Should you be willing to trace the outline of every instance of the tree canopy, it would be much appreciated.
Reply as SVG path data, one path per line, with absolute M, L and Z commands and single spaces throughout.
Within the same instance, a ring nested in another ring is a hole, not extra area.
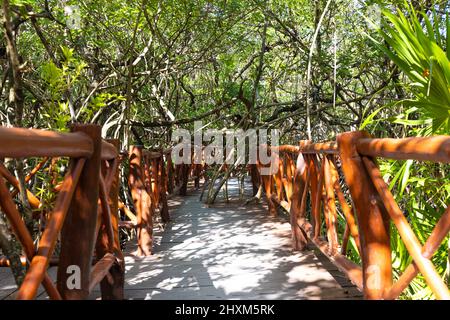
M 201 120 L 210 127 L 280 126 L 286 139 L 306 138 L 308 120 L 316 140 L 332 138 L 334 133 L 357 128 L 362 124 L 366 116 L 382 104 L 404 97 L 400 72 L 367 36 L 377 31 L 369 28 L 365 19 L 373 13 L 379 14 L 378 7 L 369 2 L 347 1 L 187 1 L 2 1 L 7 34 L 11 34 L 3 40 L 2 123 L 63 130 L 68 122 L 91 122 L 103 125 L 105 136 L 129 136 L 129 142 L 140 140 L 148 144 L 163 144 L 169 131 L 176 126 L 190 126 L 194 120 Z M 16 100 L 12 101 L 8 91 L 9 67 L 18 78 Z M 16 52 L 16 63 L 6 63 L 6 50 Z
M 205 128 L 223 129 L 274 128 L 281 130 L 281 143 L 297 145 L 300 139 L 319 141 L 334 139 L 338 133 L 365 128 L 378 137 L 400 137 L 450 133 L 450 37 L 449 2 L 442 0 L 392 1 L 376 0 L 132 0 L 1 0 L 2 35 L 0 42 L 0 119 L 2 125 L 65 131 L 70 123 L 93 123 L 101 125 L 104 138 L 120 138 L 124 149 L 133 144 L 141 144 L 149 148 L 171 147 L 171 133 L 178 128 L 192 129 L 195 121 L 202 121 Z M 414 186 L 420 187 L 404 204 L 424 240 L 431 231 L 430 226 L 450 197 L 449 171 L 444 166 L 439 174 L 434 165 L 408 162 L 385 161 L 381 163 L 383 172 L 400 198 Z M 422 279 L 418 278 L 410 287 L 406 298 L 428 298 L 432 296 Z M 404 256 L 405 247 L 393 240 L 397 276 L 411 259 Z M 449 275 L 448 250 L 443 246 L 435 257 L 441 274 Z M 440 194 L 431 201 L 419 200 L 433 194 Z

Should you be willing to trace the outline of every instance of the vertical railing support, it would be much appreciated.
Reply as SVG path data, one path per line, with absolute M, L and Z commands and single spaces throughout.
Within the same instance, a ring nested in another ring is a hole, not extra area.
M 113 177 L 110 188 L 109 197 L 109 203 L 111 214 L 111 223 L 114 235 L 113 252 L 111 252 L 116 257 L 116 261 L 110 269 L 109 271 L 112 281 L 106 277 L 100 283 L 101 292 L 103 300 L 123 300 L 124 298 L 125 263 L 123 254 L 120 246 L 119 229 L 118 203 L 119 197 L 119 165 L 115 165 L 111 162 L 109 170 L 114 170 L 114 172 L 107 172 L 113 175 Z M 102 241 L 98 241 L 96 246 L 97 258 L 100 258 L 109 251 Z M 115 146 L 119 153 L 120 141 L 116 139 L 111 139 L 106 141 Z M 116 158 L 112 162 L 118 162 L 120 158 Z M 99 240 L 101 236 L 99 233 Z
M 160 196 L 160 202 L 161 218 L 164 223 L 166 223 L 170 221 L 170 217 L 168 209 L 167 197 L 166 182 L 167 178 L 166 173 L 166 169 L 164 159 L 164 155 L 162 155 L 159 162 L 160 166 L 161 177 Z
M 264 175 L 260 174 L 261 182 L 264 188 L 268 205 L 268 209 L 270 217 L 271 216 L 276 216 L 277 212 L 275 204 L 273 200 L 272 201 L 273 185 L 273 176 L 269 174 L 270 175 Z
M 138 252 L 136 253 L 140 256 L 148 256 L 152 254 L 153 236 L 153 226 L 151 204 L 151 198 L 146 189 L 144 182 L 144 174 L 142 166 L 142 147 L 138 146 L 130 146 L 130 162 L 129 177 L 128 181 L 137 215 L 137 224 Z
M 286 198 L 289 204 L 291 204 L 291 199 L 293 191 L 293 184 L 295 171 L 295 167 L 293 163 L 293 161 L 290 154 L 288 154 L 285 159 L 286 161 L 286 178 L 284 178 L 284 182 L 285 188 Z
M 324 176 L 323 163 L 320 165 L 321 159 L 314 154 L 309 157 L 311 157 L 311 164 L 312 168 L 311 173 L 311 185 L 312 211 L 314 234 L 314 239 L 318 239 L 320 237 L 322 220 L 321 219 L 322 192 L 323 194 Z
M 153 197 L 154 204 L 153 208 L 158 208 L 159 206 L 160 190 L 160 186 L 159 165 L 159 158 L 152 158 L 150 162 L 151 166 L 151 180 L 150 178 L 151 184 L 151 189 Z
M 174 190 L 174 170 L 173 163 L 170 151 L 169 153 L 166 154 L 167 164 L 167 192 L 170 194 L 172 194 Z
M 324 155 L 324 182 L 325 192 L 324 211 L 325 219 L 327 227 L 327 237 L 329 245 L 330 254 L 334 255 L 338 250 L 337 218 L 336 206 L 335 202 L 333 173 L 334 165 L 329 155 Z
M 199 189 L 200 187 L 201 169 L 201 164 L 194 164 L 194 185 L 195 189 Z
M 258 192 L 260 185 L 260 180 L 257 165 L 255 164 L 250 164 L 250 169 L 249 167 L 251 179 L 252 185 L 252 196 L 255 196 Z
M 174 170 L 174 176 L 175 188 L 178 188 L 181 184 L 181 173 L 183 166 L 183 164 L 176 164 Z
M 73 299 L 77 300 L 86 299 L 89 294 L 89 284 L 92 258 L 94 249 L 97 218 L 97 214 L 99 191 L 99 182 L 101 151 L 101 127 L 97 125 L 86 125 L 76 124 L 71 127 L 72 132 L 82 132 L 87 135 L 92 139 L 94 150 L 93 154 L 85 163 L 76 189 L 61 232 L 61 247 L 60 260 L 57 277 L 57 287 L 63 299 Z
M 307 166 L 303 155 L 300 151 L 297 158 L 296 167 L 294 173 L 294 179 L 292 197 L 291 195 L 290 217 L 292 236 L 292 240 L 293 250 L 305 250 L 307 243 L 307 236 L 305 232 L 301 229 L 298 223 L 299 219 L 304 218 L 301 217 L 302 201 L 302 196 L 307 185 L 306 186 Z M 300 147 L 301 147 L 309 143 L 308 141 L 300 141 Z
M 277 197 L 280 202 L 283 200 L 283 183 L 282 178 L 283 180 L 284 171 L 283 160 L 279 153 L 276 156 L 276 162 L 274 165 L 278 167 L 277 173 L 273 175 L 273 180 L 275 184 L 276 188 L 276 193 Z
M 141 165 L 143 170 L 143 174 L 144 184 L 147 191 L 153 197 L 152 192 L 151 173 L 150 163 L 145 155 L 146 154 L 142 154 Z
M 179 193 L 180 196 L 186 196 L 187 194 L 187 189 L 189 176 L 190 166 L 189 164 L 181 164 L 180 173 L 180 180 L 179 182 L 181 185 Z
M 359 228 L 363 274 L 364 297 L 367 299 L 382 299 L 384 290 L 390 288 L 392 284 L 392 273 L 389 222 L 389 217 L 373 185 L 360 156 L 356 149 L 356 143 L 358 139 L 370 137 L 367 133 L 360 131 L 340 134 L 337 138 L 345 179 L 350 191 L 356 209 Z

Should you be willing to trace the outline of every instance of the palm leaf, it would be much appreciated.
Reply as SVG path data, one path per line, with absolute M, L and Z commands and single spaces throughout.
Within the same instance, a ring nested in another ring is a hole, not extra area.
M 423 115 L 433 120 L 432 128 L 434 132 L 441 130 L 448 132 L 450 120 L 450 68 L 449 51 L 445 52 L 441 46 L 442 42 L 440 27 L 440 20 L 437 14 L 433 11 L 433 23 L 425 13 L 419 13 L 423 18 L 423 27 L 413 7 L 408 5 L 408 16 L 399 10 L 395 14 L 386 9 L 381 10 L 384 18 L 378 31 L 385 43 L 377 41 L 375 43 L 405 74 L 411 81 L 411 91 L 415 98 L 408 101 L 418 107 Z M 445 23 L 446 31 L 450 35 L 450 23 L 447 15 Z M 450 49 L 450 41 L 447 35 L 446 44 Z

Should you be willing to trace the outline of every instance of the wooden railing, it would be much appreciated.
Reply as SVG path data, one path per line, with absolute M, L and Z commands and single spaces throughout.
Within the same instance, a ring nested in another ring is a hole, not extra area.
M 34 299 L 41 283 L 51 299 L 85 299 L 100 282 L 102 299 L 123 299 L 124 261 L 119 242 L 119 210 L 123 211 L 131 219 L 131 227 L 137 228 L 139 255 L 150 255 L 153 249 L 152 234 L 155 209 L 159 208 L 162 222 L 170 221 L 166 194 L 175 193 L 185 196 L 189 176 L 199 179 L 202 168 L 197 165 L 173 165 L 169 150 L 146 150 L 135 145 L 130 148 L 128 181 L 134 204 L 135 214 L 119 200 L 119 140 L 102 141 L 100 127 L 95 125 L 73 125 L 70 133 L 59 133 L 34 129 L 0 128 L 0 158 L 42 158 L 24 179 L 25 185 L 54 158 L 70 158 L 69 168 L 62 182 L 52 187 L 57 196 L 36 247 L 30 233 L 14 201 L 21 187 L 21 182 L 0 162 L 0 206 L 24 251 L 23 263 L 29 265 L 25 278 L 17 293 L 17 299 Z M 310 240 L 361 289 L 366 299 L 396 299 L 420 271 L 437 299 L 450 299 L 449 290 L 431 262 L 431 258 L 450 231 L 450 206 L 445 210 L 425 244 L 419 242 L 381 175 L 376 162 L 377 157 L 401 160 L 409 159 L 446 163 L 450 163 L 450 136 L 400 139 L 373 139 L 364 132 L 349 132 L 338 136 L 337 142 L 315 143 L 301 141 L 299 146 L 288 145 L 270 148 L 277 160 L 270 165 L 279 167 L 274 175 L 260 175 L 260 182 L 266 193 L 270 215 L 276 215 L 278 206 L 289 212 L 292 230 L 293 248 L 302 251 Z M 413 261 L 394 284 L 392 275 L 390 233 L 391 222 L 395 225 Z M 347 257 L 349 238 L 353 238 L 362 262 L 359 266 Z M 42 208 L 41 200 L 29 190 L 23 190 L 32 209 Z M 56 286 L 46 271 L 50 265 L 58 266 Z M 337 203 L 347 224 L 343 231 L 338 228 Z M 249 168 L 254 184 L 257 178 L 256 169 L 262 170 L 261 164 Z M 0 267 L 11 264 L 7 258 L 0 258 Z M 54 252 L 58 239 L 60 245 L 59 256 L 55 257 Z
M 7 218 L 14 233 L 22 245 L 26 261 L 29 265 L 24 280 L 17 293 L 16 299 L 34 299 L 38 293 L 38 288 L 42 284 L 51 299 L 86 299 L 92 290 L 100 283 L 102 299 L 123 299 L 124 271 L 124 261 L 119 242 L 118 223 L 118 140 L 103 141 L 101 137 L 101 127 L 96 125 L 73 125 L 70 133 L 60 133 L 42 130 L 15 128 L 0 128 L 0 158 L 21 158 L 44 157 L 25 179 L 26 183 L 42 168 L 49 158 L 56 157 L 70 158 L 70 165 L 62 183 L 55 188 L 58 194 L 52 210 L 48 215 L 45 228 L 41 233 L 38 245 L 34 245 L 33 239 L 13 199 L 17 194 L 20 187 L 19 181 L 1 164 L 0 181 L 0 205 Z M 51 261 L 58 266 L 56 286 L 48 274 L 47 269 Z M 35 208 L 40 208 L 40 200 L 27 189 L 27 195 L 30 205 Z M 60 239 L 60 253 L 55 262 L 53 255 L 58 239 Z M 7 186 L 6 181 L 10 183 L 13 191 Z M 10 264 L 6 260 L 4 265 Z
M 153 219 L 157 208 L 159 208 L 162 223 L 166 223 L 170 221 L 170 217 L 168 209 L 167 190 L 173 190 L 172 180 L 173 170 L 170 157 L 170 149 L 166 150 L 146 150 L 140 146 L 131 146 L 129 154 L 129 171 L 128 182 L 136 213 L 136 220 L 133 226 L 137 229 L 138 256 L 144 256 L 151 255 L 153 248 Z
M 135 217 L 123 203 L 119 204 L 132 222 L 131 224 L 122 222 L 121 225 L 127 227 L 136 228 L 138 249 L 137 254 L 141 256 L 151 255 L 153 250 L 153 223 L 157 207 L 159 210 L 161 222 L 166 223 L 170 221 L 170 217 L 168 209 L 168 196 L 178 195 L 183 196 L 187 194 L 187 189 L 189 178 L 194 178 L 194 186 L 198 188 L 201 175 L 203 169 L 201 165 L 180 164 L 174 165 L 171 156 L 172 149 L 156 150 L 147 150 L 141 146 L 134 145 L 130 147 L 129 156 L 129 170 L 128 183 L 131 194 L 136 215 Z
M 410 226 L 408 221 L 382 177 L 375 158 L 404 160 L 408 159 L 446 163 L 450 163 L 450 136 L 438 136 L 426 138 L 390 139 L 372 139 L 367 133 L 357 131 L 338 135 L 337 142 L 317 143 L 313 144 L 308 141 L 301 141 L 299 146 L 286 146 L 272 147 L 271 151 L 277 155 L 274 165 L 279 167 L 277 174 L 260 177 L 265 190 L 270 214 L 276 214 L 276 205 L 280 206 L 289 212 L 292 227 L 293 249 L 304 250 L 310 240 L 358 287 L 362 290 L 366 299 L 396 299 L 416 276 L 420 271 L 437 299 L 450 299 L 450 295 L 448 287 L 436 270 L 431 260 L 434 253 L 448 234 L 450 229 L 450 205 L 444 212 L 427 241 L 421 244 Z M 391 221 L 397 229 L 413 261 L 394 284 L 393 282 L 391 258 L 390 235 Z M 354 240 L 362 262 L 361 267 L 346 257 L 350 236 Z M 345 230 L 338 235 L 336 203 L 338 203 L 346 222 Z M 311 208 L 309 220 L 306 211 L 309 202 Z M 322 235 L 322 218 L 326 224 Z

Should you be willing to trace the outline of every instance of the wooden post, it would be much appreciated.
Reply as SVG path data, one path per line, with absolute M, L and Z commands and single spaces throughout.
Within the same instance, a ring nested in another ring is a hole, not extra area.
M 264 175 L 260 174 L 261 180 L 261 182 L 263 185 L 266 196 L 267 201 L 268 203 L 268 207 L 269 215 L 272 216 L 277 216 L 277 212 L 276 207 L 273 200 L 272 201 L 273 185 L 273 176 L 269 174 L 270 175 Z
M 177 164 L 179 165 L 175 165 L 174 176 L 175 187 L 178 188 L 181 184 L 181 173 L 183 166 L 183 164 Z
M 250 167 L 250 173 L 252 184 L 252 196 L 256 196 L 256 195 L 258 192 L 260 184 L 260 180 L 258 171 L 257 166 L 256 164 L 251 164 Z
M 358 228 L 355 217 L 354 210 L 347 203 L 344 194 L 341 189 L 339 179 L 339 173 L 337 168 L 336 162 L 334 158 L 332 169 L 332 173 L 335 192 L 341 206 L 342 211 L 347 222 L 346 227 L 346 231 L 348 227 L 349 234 L 354 238 L 358 252 L 361 252 L 360 248 L 360 244 L 358 232 Z M 344 238 L 345 240 L 345 235 Z
M 194 164 L 194 169 L 193 173 L 194 177 L 194 185 L 195 189 L 199 189 L 200 187 L 200 182 L 201 168 L 201 164 Z
M 332 169 L 333 164 L 331 160 L 328 155 L 324 155 L 324 179 L 325 193 L 324 210 L 325 218 L 327 226 L 327 237 L 329 244 L 330 255 L 334 255 L 338 250 L 337 220 L 336 206 L 335 202 L 334 187 L 333 188 L 334 183 L 332 173 L 333 167 Z
M 312 214 L 314 222 L 314 239 L 318 239 L 320 237 L 321 225 L 321 208 L 323 191 L 324 179 L 324 166 L 319 164 L 319 159 L 315 158 L 312 158 L 313 165 L 315 169 L 316 174 L 318 173 L 317 183 L 316 185 L 316 189 L 313 193 L 313 189 L 311 187 L 312 208 L 313 209 Z
M 156 189 L 156 183 L 154 180 L 153 163 L 153 159 L 150 158 L 144 155 L 143 158 L 144 167 L 145 183 L 146 188 L 147 192 L 150 197 L 150 210 L 152 214 L 155 212 L 157 206 Z
M 136 253 L 140 256 L 148 256 L 152 254 L 153 236 L 153 226 L 151 204 L 151 198 L 146 189 L 143 179 L 144 175 L 142 165 L 142 147 L 138 146 L 130 146 L 130 162 L 129 177 L 128 181 L 137 215 L 137 224 L 138 252 Z
M 151 174 L 150 165 L 148 160 L 146 156 L 143 153 L 142 157 L 141 164 L 143 167 L 144 180 L 144 184 L 148 193 L 152 196 L 152 191 Z
M 284 171 L 282 159 L 278 153 L 277 152 L 276 157 L 275 164 L 271 164 L 278 167 L 276 174 L 272 175 L 273 179 L 272 181 L 275 183 L 276 189 L 276 194 L 278 198 L 279 203 L 283 200 L 283 183 L 282 185 L 283 171 Z
M 159 193 L 160 189 L 159 178 L 159 158 L 152 158 L 151 161 L 151 179 L 150 177 L 151 185 L 151 193 L 152 191 L 154 206 L 153 204 L 154 209 L 159 207 Z
M 290 215 L 290 219 L 292 235 L 292 240 L 293 250 L 305 250 L 307 243 L 307 236 L 305 232 L 299 227 L 298 221 L 301 217 L 302 197 L 306 187 L 307 180 L 306 182 L 307 168 L 306 163 L 302 153 L 300 152 L 297 159 L 296 168 L 294 172 L 294 177 L 293 190 L 291 198 Z M 304 145 L 309 142 L 300 141 L 300 146 Z
M 390 247 L 389 217 L 366 170 L 361 157 L 356 150 L 356 143 L 358 139 L 370 137 L 366 132 L 357 131 L 340 134 L 337 138 L 345 179 L 348 186 L 356 209 L 359 228 L 363 274 L 364 297 L 367 299 L 383 299 L 383 292 L 392 286 L 391 248 Z
M 168 153 L 166 157 L 167 157 L 167 192 L 170 194 L 172 194 L 174 190 L 174 171 L 172 159 L 170 153 Z
M 180 196 L 186 196 L 187 194 L 187 189 L 189 174 L 190 165 L 188 164 L 181 164 L 180 167 L 180 179 L 181 187 L 179 193 Z
M 290 205 L 293 191 L 293 184 L 295 172 L 295 166 L 293 165 L 293 161 L 290 154 L 287 154 L 285 160 L 286 158 L 286 177 L 284 180 L 285 187 L 286 198 Z
M 159 161 L 161 168 L 161 182 L 160 197 L 161 209 L 160 207 L 161 214 L 161 218 L 164 223 L 166 223 L 170 221 L 170 217 L 168 209 L 167 197 L 166 184 L 165 182 L 167 178 L 166 175 L 165 165 L 163 156 L 161 156 L 160 163 Z
M 105 277 L 100 283 L 102 298 L 104 300 L 124 300 L 125 263 L 123 254 L 120 246 L 119 231 L 119 217 L 118 213 L 119 187 L 119 166 L 117 165 L 113 173 L 114 177 L 110 188 L 109 197 L 109 204 L 111 212 L 111 221 L 114 237 L 113 252 L 111 252 L 115 257 L 117 259 L 109 271 L 112 280 L 111 282 Z M 106 235 L 99 234 L 96 249 L 98 259 L 102 257 L 109 252 L 108 248 L 102 241 L 98 241 L 102 238 L 105 239 Z M 120 141 L 116 139 L 106 140 L 116 147 L 119 152 Z M 113 163 L 110 163 L 110 167 L 108 171 L 114 169 Z M 112 161 L 119 161 L 118 158 Z
M 57 287 L 63 299 L 73 299 L 77 300 L 86 299 L 89 294 L 89 283 L 93 252 L 94 251 L 99 191 L 99 182 L 101 151 L 101 127 L 97 125 L 86 125 L 76 124 L 71 127 L 72 132 L 82 132 L 90 137 L 93 143 L 94 151 L 91 157 L 86 161 L 84 166 L 61 232 L 61 248 L 60 259 L 57 276 Z
M 289 168 L 288 172 L 290 172 L 290 175 L 289 175 L 291 178 L 292 180 L 295 172 L 296 164 L 294 163 L 293 156 L 291 153 L 288 158 L 288 164 Z
M 340 253 L 345 256 L 347 252 L 348 243 L 350 236 L 350 230 L 349 225 L 350 224 L 346 223 L 344 233 L 342 242 L 341 251 Z

